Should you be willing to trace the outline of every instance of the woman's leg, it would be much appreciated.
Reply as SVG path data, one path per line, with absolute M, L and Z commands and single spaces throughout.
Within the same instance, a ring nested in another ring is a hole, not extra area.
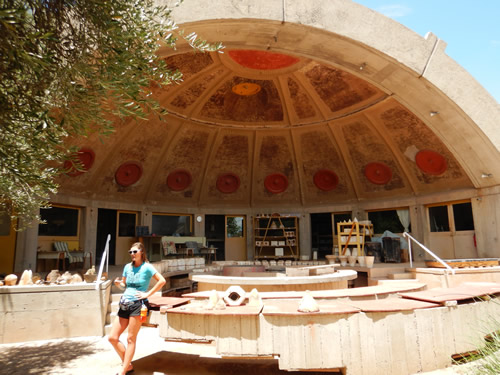
M 140 316 L 131 316 L 129 320 L 128 334 L 127 341 L 127 345 L 123 359 L 122 374 L 125 374 L 130 368 L 131 362 L 133 358 L 135 352 L 136 342 L 137 336 L 142 323 L 141 324 Z
M 129 324 L 129 319 L 122 318 L 117 316 L 112 326 L 110 334 L 108 336 L 108 340 L 114 348 L 120 357 L 123 363 L 126 349 L 122 342 L 119 341 L 120 335 L 122 334 Z

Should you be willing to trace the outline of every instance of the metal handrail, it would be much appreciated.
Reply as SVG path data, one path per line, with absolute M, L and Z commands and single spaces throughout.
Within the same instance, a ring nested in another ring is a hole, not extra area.
M 452 268 L 440 258 L 429 249 L 422 244 L 413 237 L 408 233 L 404 231 L 403 236 L 408 238 L 413 241 L 429 254 L 440 263 L 449 271 L 451 271 L 453 275 L 455 274 L 455 270 Z M 412 263 L 411 241 L 408 242 L 409 248 L 410 268 L 413 268 Z
M 103 252 L 103 256 L 102 256 L 99 269 L 96 282 L 96 290 L 98 290 L 102 282 L 101 280 L 104 264 L 105 261 L 106 263 L 106 271 L 108 274 L 109 270 L 109 243 L 111 239 L 111 236 L 112 235 L 108 234 L 104 251 Z

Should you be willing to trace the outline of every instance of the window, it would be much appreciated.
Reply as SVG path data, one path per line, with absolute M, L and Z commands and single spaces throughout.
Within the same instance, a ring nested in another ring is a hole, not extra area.
M 46 224 L 39 224 L 39 236 L 59 236 L 74 237 L 78 236 L 79 218 L 80 209 L 76 208 L 57 206 L 53 206 L 50 208 L 44 208 L 40 209 L 40 215 L 42 220 L 46 221 Z
M 152 234 L 163 236 L 188 236 L 192 235 L 192 222 L 193 218 L 192 215 L 185 215 L 163 214 L 153 214 L 152 221 Z
M 227 237 L 244 237 L 244 218 L 242 217 L 227 217 Z
M 457 202 L 455 203 L 447 203 L 440 205 L 428 207 L 430 230 L 432 232 L 448 232 L 453 230 L 456 231 L 470 231 L 474 230 L 474 224 L 473 220 L 472 207 L 470 202 Z M 449 219 L 451 215 L 452 220 Z
M 465 203 L 453 204 L 453 214 L 455 226 L 455 231 L 461 231 L 474 230 L 474 227 L 472 211 L 472 207 L 470 201 Z
M 118 235 L 121 237 L 135 237 L 135 229 L 137 218 L 137 213 L 119 212 L 119 217 L 118 224 L 119 222 Z
M 368 212 L 368 218 L 372 223 L 374 227 L 374 233 L 378 234 L 382 234 L 387 230 L 394 233 L 400 233 L 404 232 L 404 228 L 398 216 L 396 208 L 392 210 L 384 210 Z

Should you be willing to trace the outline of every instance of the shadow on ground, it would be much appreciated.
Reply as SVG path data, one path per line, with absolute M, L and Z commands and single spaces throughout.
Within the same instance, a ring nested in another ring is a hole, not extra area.
M 97 351 L 93 342 L 78 342 L 70 340 L 66 340 L 54 343 L 47 343 L 30 346 L 25 345 L 19 346 L 5 347 L 0 349 L 0 374 L 18 375 L 35 374 L 49 374 L 54 367 L 65 367 L 66 363 L 81 357 L 93 354 Z
M 325 375 L 325 372 L 319 372 L 311 371 L 305 372 L 283 371 L 278 368 L 278 361 L 273 359 L 266 359 L 210 358 L 200 357 L 196 355 L 182 354 L 166 351 L 162 351 L 142 358 L 133 362 L 135 370 L 134 375 L 158 375 L 162 374 L 175 375 L 253 375 L 273 375 L 296 374 L 319 375 Z M 330 372 L 333 375 L 338 372 Z

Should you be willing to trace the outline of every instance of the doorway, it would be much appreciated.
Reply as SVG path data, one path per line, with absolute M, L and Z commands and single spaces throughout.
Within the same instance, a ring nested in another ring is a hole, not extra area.
M 429 235 L 429 248 L 439 256 L 444 259 L 464 259 L 477 258 L 478 254 L 474 239 L 475 235 L 474 223 L 472 209 L 470 201 L 461 201 L 457 202 L 444 203 L 433 205 L 427 207 L 429 223 L 428 231 Z
M 246 231 L 246 220 L 245 216 L 240 216 L 226 215 L 225 236 L 225 256 L 226 260 L 244 261 L 247 260 Z
M 340 222 L 351 220 L 352 214 L 351 212 L 335 212 L 333 213 L 319 213 L 311 214 L 311 247 L 314 251 L 318 251 L 318 259 L 325 259 L 326 255 L 334 254 L 334 250 L 338 243 L 336 235 L 337 235 L 337 224 Z
M 205 215 L 205 235 L 207 239 L 207 246 L 216 248 L 216 260 L 225 260 L 225 215 Z
M 12 222 L 10 217 L 7 213 L 3 212 L 0 215 L 0 273 L 5 275 L 14 272 L 14 263 L 17 234 L 16 230 L 15 230 L 17 222 Z
M 311 229 L 311 248 L 313 252 L 317 250 L 317 255 L 318 259 L 325 259 L 325 256 L 332 254 L 333 245 L 332 226 L 332 217 L 331 213 L 316 213 L 310 215 Z
M 101 260 L 103 251 L 104 251 L 108 234 L 111 234 L 111 239 L 109 245 L 109 265 L 115 265 L 116 242 L 117 224 L 117 210 L 107 209 L 103 209 L 99 208 L 98 211 L 97 230 L 96 243 L 96 265 L 100 265 Z

